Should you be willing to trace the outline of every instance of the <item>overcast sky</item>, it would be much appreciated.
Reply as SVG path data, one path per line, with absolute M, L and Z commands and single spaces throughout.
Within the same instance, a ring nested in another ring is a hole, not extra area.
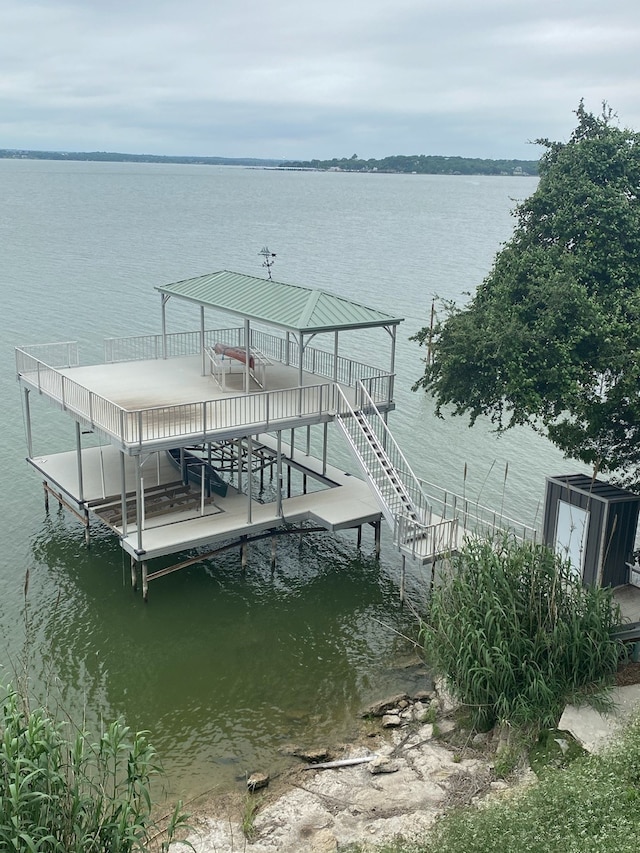
M 575 123 L 574 111 L 581 97 L 592 112 L 606 99 L 624 125 L 640 131 L 640 0 L 285 0 L 2 0 L 0 7 L 0 148 L 293 158 L 378 157 L 394 154 L 443 154 L 475 157 L 535 159 L 541 150 L 527 143 L 536 138 L 566 139 Z

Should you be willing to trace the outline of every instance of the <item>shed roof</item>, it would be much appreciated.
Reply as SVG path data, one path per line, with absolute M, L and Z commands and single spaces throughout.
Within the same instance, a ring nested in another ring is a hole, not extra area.
M 550 476 L 546 478 L 548 482 L 556 484 L 569 491 L 575 491 L 587 495 L 591 498 L 605 502 L 613 502 L 640 501 L 640 496 L 618 486 L 585 474 L 571 474 L 569 475 Z
M 403 318 L 395 317 L 328 292 L 298 285 L 293 285 L 225 270 L 157 287 L 159 292 L 191 301 L 200 305 L 217 309 L 263 323 L 302 333 L 314 333 L 344 329 L 351 329 L 395 325 L 399 324 Z

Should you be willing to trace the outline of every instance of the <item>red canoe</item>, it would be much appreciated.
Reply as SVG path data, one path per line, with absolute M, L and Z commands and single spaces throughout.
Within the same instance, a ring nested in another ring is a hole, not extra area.
M 228 358 L 232 358 L 246 364 L 246 352 L 245 348 L 229 346 L 219 342 L 214 344 L 214 350 L 216 353 Z M 249 367 L 253 370 L 255 366 L 253 354 L 249 356 Z

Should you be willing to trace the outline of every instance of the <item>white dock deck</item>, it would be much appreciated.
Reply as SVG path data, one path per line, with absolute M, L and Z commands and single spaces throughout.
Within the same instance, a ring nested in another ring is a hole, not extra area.
M 219 439 L 255 432 L 289 428 L 330 419 L 336 407 L 336 382 L 304 371 L 301 386 L 299 369 L 279 363 L 272 363 L 264 372 L 265 389 L 252 382 L 248 393 L 243 392 L 243 374 L 239 372 L 228 373 L 224 391 L 209 373 L 202 376 L 202 357 L 192 356 L 111 363 L 54 369 L 38 364 L 36 370 L 22 370 L 20 378 L 25 387 L 35 390 L 72 415 L 84 425 L 99 431 L 120 443 L 126 452 L 136 452 L 142 448 L 169 448 L 203 436 Z M 348 400 L 355 403 L 355 389 L 347 385 L 340 385 Z M 380 401 L 381 408 L 388 409 L 391 404 Z
M 60 369 L 60 373 L 97 395 L 128 411 L 210 401 L 227 400 L 244 394 L 242 364 L 227 360 L 232 370 L 226 374 L 226 390 L 221 389 L 211 374 L 202 375 L 202 358 L 198 355 L 171 358 L 99 364 Z M 261 396 L 265 391 L 283 391 L 297 388 L 299 375 L 297 368 L 274 362 L 265 369 L 266 386 L 264 390 L 252 380 L 248 396 Z M 330 384 L 330 380 L 303 371 L 303 386 L 307 387 Z M 344 392 L 353 395 L 353 388 Z
M 215 496 L 202 506 L 197 491 L 193 492 L 194 499 L 188 508 L 177 505 L 155 516 L 145 519 L 139 540 L 136 523 L 128 522 L 125 536 L 121 523 L 109 526 L 119 535 L 123 549 L 138 559 L 151 559 L 193 548 L 212 545 L 243 536 L 249 536 L 288 524 L 310 522 L 331 532 L 381 520 L 381 512 L 367 485 L 359 479 L 327 464 L 325 478 L 333 484 L 305 494 L 282 499 L 282 512 L 278 515 L 276 502 L 262 503 L 252 499 L 249 513 L 249 498 L 230 487 L 226 497 Z M 54 492 L 61 491 L 65 499 L 79 507 L 88 506 L 95 517 L 100 518 L 101 508 L 105 503 L 116 504 L 121 500 L 120 483 L 120 466 L 122 456 L 114 447 L 108 446 L 83 448 L 83 501 L 80 500 L 77 455 L 72 451 L 29 460 Z M 169 487 L 179 479 L 179 473 L 163 452 L 150 454 L 144 467 L 143 488 L 147 494 L 158 491 L 158 487 Z M 321 465 L 319 461 L 296 452 L 295 465 L 310 477 L 318 476 Z M 133 493 L 136 481 L 135 460 L 131 457 L 124 457 L 126 490 Z M 289 458 L 283 455 L 283 464 Z

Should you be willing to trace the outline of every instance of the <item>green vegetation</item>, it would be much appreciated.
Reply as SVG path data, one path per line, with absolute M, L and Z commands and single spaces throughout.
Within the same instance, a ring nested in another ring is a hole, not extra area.
M 555 727 L 565 703 L 582 697 L 596 703 L 606 703 L 606 686 L 611 683 L 619 661 L 620 645 L 610 637 L 610 630 L 621 621 L 610 589 L 586 587 L 561 558 L 542 545 L 519 544 L 507 535 L 494 541 L 469 540 L 452 560 L 452 569 L 435 588 L 428 603 L 421 631 L 427 658 L 435 673 L 445 677 L 452 696 L 471 712 L 473 726 L 484 732 L 500 721 L 519 726 Z
M 29 851 L 41 853 L 126 853 L 151 849 L 167 851 L 177 831 L 186 829 L 186 818 L 179 806 L 160 824 L 152 814 L 151 781 L 159 772 L 154 751 L 144 732 L 134 733 L 118 720 L 107 726 L 95 743 L 85 730 L 72 733 L 70 723 L 57 721 L 44 709 L 29 710 L 23 697 L 13 690 L 3 691 L 0 721 L 0 849 L 4 851 Z
M 565 770 L 547 770 L 536 784 L 514 790 L 507 796 L 485 803 L 482 808 L 471 807 L 452 812 L 439 821 L 429 835 L 419 842 L 407 842 L 399 839 L 377 847 L 377 853 L 526 853 L 636 853 L 638 841 L 638 812 L 640 805 L 640 717 L 638 717 L 611 748 L 602 754 L 577 759 Z M 349 849 L 354 853 L 364 849 L 355 844 Z
M 534 176 L 538 174 L 538 162 L 534 160 L 529 161 L 517 160 L 498 160 L 432 155 L 395 155 L 379 159 L 361 159 L 355 154 L 350 158 L 335 158 L 328 160 L 288 161 L 282 166 L 288 168 L 361 172 L 406 173 L 444 175 L 525 175 Z
M 263 167 L 280 165 L 282 160 L 252 158 L 237 158 L 163 155 L 143 154 L 133 154 L 101 151 L 87 152 L 42 151 L 22 149 L 0 149 L 0 158 L 7 159 L 69 160 L 76 161 L 149 163 L 246 166 Z
M 567 771 L 549 771 L 539 783 L 518 793 L 507 802 L 494 804 L 479 810 L 470 809 L 451 815 L 438 825 L 429 843 L 419 848 L 422 853 L 485 853 L 512 853 L 517 850 L 541 853 L 626 853 L 637 849 L 638 829 L 638 809 L 640 805 L 640 720 L 636 720 L 616 746 L 607 754 L 576 760 Z
M 472 425 L 480 415 L 488 416 L 500 431 L 525 422 L 545 433 L 566 455 L 594 466 L 595 470 L 615 472 L 620 483 L 640 483 L 640 361 L 637 356 L 640 346 L 640 134 L 619 127 L 606 106 L 600 116 L 588 113 L 581 102 L 576 114 L 579 121 L 567 144 L 538 140 L 546 149 L 540 161 L 540 178 L 536 191 L 516 209 L 517 222 L 513 236 L 497 256 L 492 270 L 464 309 L 447 303 L 445 320 L 432 329 L 424 328 L 414 337 L 431 352 L 423 376 L 415 383 L 435 398 L 438 414 L 450 407 L 454 414 L 467 414 Z
M 334 158 L 329 160 L 293 161 L 253 158 L 234 158 L 199 156 L 178 156 L 94 151 L 90 152 L 70 152 L 11 149 L 0 149 L 0 158 L 113 162 L 131 162 L 245 166 L 256 167 L 280 167 L 290 169 L 334 170 L 364 172 L 430 174 L 451 175 L 538 175 L 538 161 L 510 160 L 497 160 L 457 157 L 416 155 L 412 156 L 396 155 L 380 159 L 361 160 L 355 154 L 350 158 Z
M 536 775 L 541 776 L 550 768 L 563 769 L 567 767 L 575 760 L 586 755 L 584 748 L 569 733 L 555 729 L 545 729 L 540 734 L 536 742 L 531 745 L 528 751 L 528 759 L 530 767 Z
M 243 835 L 250 842 L 256 839 L 257 833 L 255 826 L 255 819 L 265 796 L 249 792 L 245 797 L 242 814 L 241 823 Z

